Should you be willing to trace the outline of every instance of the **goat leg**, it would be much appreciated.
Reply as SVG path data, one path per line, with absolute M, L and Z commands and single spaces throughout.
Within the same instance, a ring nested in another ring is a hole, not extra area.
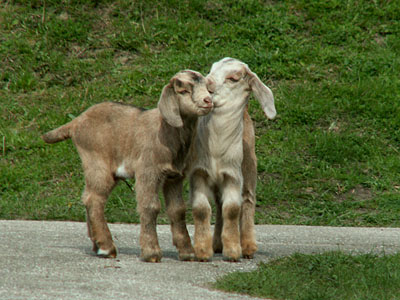
M 104 214 L 104 209 L 105 203 L 107 199 L 105 196 L 90 190 L 86 187 L 82 197 L 83 202 L 86 206 L 88 231 L 89 236 L 93 243 L 93 251 L 95 251 L 97 255 L 104 257 L 110 257 L 115 258 L 117 255 L 117 251 L 112 239 L 111 233 L 107 225 Z
M 254 126 L 246 108 L 244 115 L 243 153 L 242 169 L 243 179 L 243 189 L 242 193 L 243 199 L 240 224 L 241 240 L 242 254 L 244 258 L 253 258 L 257 248 L 254 225 L 254 220 L 256 200 L 257 167 L 257 159 L 255 151 L 255 141 Z
M 179 255 L 179 259 L 183 261 L 193 261 L 195 257 L 194 250 L 192 246 L 190 237 L 187 230 L 186 223 L 186 206 L 182 195 L 183 185 L 183 178 L 179 178 L 175 180 L 166 180 L 163 186 L 163 191 L 166 205 L 167 213 L 171 222 L 171 228 L 173 243 L 176 247 L 178 251 Z
M 160 211 L 161 207 L 158 197 L 158 184 L 154 182 L 145 176 L 138 175 L 136 178 L 136 191 L 138 210 L 140 217 L 140 224 L 141 226 L 140 235 L 141 257 L 144 262 L 160 262 L 162 255 L 161 249 L 159 245 L 156 228 L 157 222 L 157 217 Z
M 222 253 L 223 249 L 223 246 L 221 238 L 222 230 L 223 226 L 222 209 L 222 204 L 219 196 L 216 196 L 216 202 L 215 200 L 216 208 L 216 219 L 214 227 L 213 242 L 213 247 L 214 253 Z
M 254 220 L 255 208 L 255 200 L 249 194 L 245 193 L 244 194 L 241 213 L 240 223 L 240 227 L 242 254 L 243 258 L 250 259 L 254 257 L 254 254 L 257 250 L 257 246 L 255 236 Z
M 210 261 L 213 255 L 212 236 L 210 223 L 211 217 L 211 207 L 208 199 L 213 197 L 213 194 L 206 182 L 205 178 L 200 174 L 194 174 L 191 178 L 191 198 L 193 210 L 193 216 L 195 228 L 194 239 L 194 249 L 196 258 L 200 261 Z
M 240 185 L 236 184 L 232 181 L 229 180 L 224 186 L 222 192 L 222 217 L 224 221 L 223 224 L 222 234 L 221 235 L 223 247 L 223 256 L 229 261 L 239 261 L 242 254 L 240 242 L 240 238 L 239 223 L 241 208 L 241 196 Z

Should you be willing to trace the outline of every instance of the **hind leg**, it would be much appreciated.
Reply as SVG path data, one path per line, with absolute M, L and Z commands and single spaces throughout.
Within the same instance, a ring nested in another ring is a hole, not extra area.
M 221 237 L 223 224 L 222 211 L 222 204 L 219 196 L 216 196 L 215 205 L 216 203 L 216 220 L 214 228 L 213 241 L 213 247 L 214 253 L 222 253 L 223 249 L 223 247 Z
M 93 251 L 95 251 L 97 255 L 105 257 L 116 257 L 117 251 L 112 239 L 111 233 L 105 220 L 104 210 L 107 198 L 114 185 L 114 180 L 105 182 L 103 184 L 99 182 L 99 186 L 94 186 L 90 179 L 86 179 L 86 186 L 82 196 L 82 200 L 86 208 L 86 217 L 88 228 L 88 234 L 93 243 Z M 110 187 L 105 189 L 106 185 Z
M 243 257 L 250 259 L 254 257 L 254 254 L 257 250 L 255 235 L 254 221 L 255 207 L 255 199 L 245 192 L 243 195 L 243 199 L 241 215 L 240 226 L 241 239 L 242 253 Z
M 255 145 L 254 126 L 246 109 L 244 116 L 243 155 L 242 167 L 243 181 L 243 189 L 242 194 L 243 200 L 240 221 L 241 244 L 242 248 L 242 254 L 244 258 L 253 258 L 254 254 L 257 250 L 254 225 L 254 219 L 256 200 L 257 165 L 257 158 L 255 152 Z

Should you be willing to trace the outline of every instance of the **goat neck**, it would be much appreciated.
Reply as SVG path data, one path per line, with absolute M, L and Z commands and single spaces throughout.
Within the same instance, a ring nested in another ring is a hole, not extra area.
M 198 117 L 186 117 L 182 116 L 183 126 L 181 127 L 174 127 L 170 125 L 161 117 L 161 122 L 159 135 L 161 143 L 165 145 L 169 150 L 172 156 L 172 162 L 176 169 L 181 172 L 185 166 L 188 152 L 191 144 L 193 140 L 195 133 L 195 129 L 197 125 L 198 121 Z
M 201 142 L 208 140 L 208 145 L 202 145 L 207 147 L 213 157 L 230 156 L 241 156 L 240 151 L 236 150 L 242 148 L 243 130 L 243 116 L 248 98 L 248 94 L 246 95 L 239 91 L 237 91 L 223 88 L 214 94 L 213 100 L 215 104 L 214 109 L 211 113 L 199 119 L 198 132 L 199 136 L 208 137 L 207 139 L 201 139 Z

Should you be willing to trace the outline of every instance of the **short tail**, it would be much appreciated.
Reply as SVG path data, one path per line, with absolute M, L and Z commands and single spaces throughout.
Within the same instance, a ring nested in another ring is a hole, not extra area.
M 59 142 L 71 138 L 71 123 L 67 123 L 67 124 L 48 132 L 43 135 L 42 138 L 46 143 L 50 143 L 50 144 Z

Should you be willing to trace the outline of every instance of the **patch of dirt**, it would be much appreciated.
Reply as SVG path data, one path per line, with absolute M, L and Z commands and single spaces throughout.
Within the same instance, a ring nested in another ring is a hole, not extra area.
M 353 188 L 343 193 L 338 194 L 337 198 L 339 202 L 342 202 L 348 199 L 348 198 L 352 198 L 361 201 L 365 201 L 369 200 L 373 198 L 373 192 L 369 189 L 360 185 L 358 185 Z

